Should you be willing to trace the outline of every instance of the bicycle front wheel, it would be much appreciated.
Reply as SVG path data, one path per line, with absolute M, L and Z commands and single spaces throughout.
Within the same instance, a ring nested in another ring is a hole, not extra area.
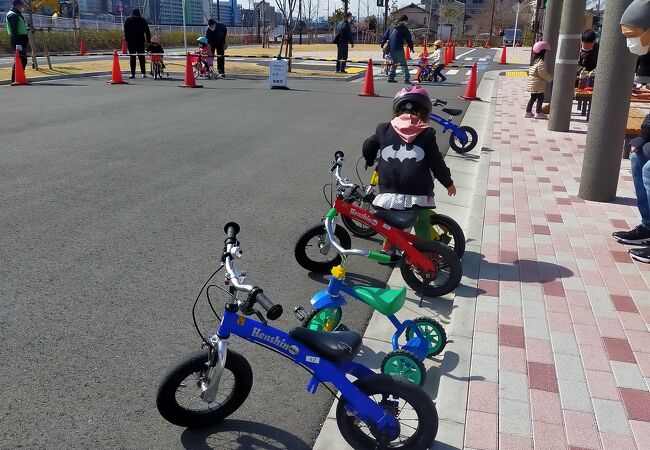
M 478 139 L 478 134 L 472 127 L 466 126 L 459 127 L 461 133 L 464 133 L 466 137 L 466 142 L 464 143 L 455 135 L 453 131 L 449 139 L 450 147 L 458 153 L 462 154 L 471 151 L 477 145 Z
M 217 424 L 238 409 L 248 397 L 252 386 L 253 376 L 252 370 L 247 360 L 242 356 L 234 351 L 228 350 L 225 367 L 220 380 L 218 392 L 214 401 L 210 403 L 204 401 L 200 396 L 202 392 L 202 385 L 207 382 L 208 362 L 208 348 L 187 355 L 172 366 L 168 370 L 162 379 L 158 389 L 156 402 L 159 413 L 172 424 L 189 428 L 200 427 Z
M 460 259 L 464 254 L 466 245 L 466 241 L 464 233 L 461 227 L 455 220 L 448 216 L 440 214 L 432 214 L 430 220 L 432 231 L 432 239 L 443 243 L 453 249 Z
M 343 396 L 338 403 L 336 413 L 337 424 L 342 436 L 351 447 L 356 449 L 391 448 L 406 450 L 418 450 L 430 448 L 434 441 L 438 430 L 438 416 L 435 406 L 428 395 L 417 385 L 408 381 L 387 375 L 375 374 L 355 381 L 354 384 L 364 393 L 396 419 L 399 425 L 399 436 L 392 440 L 378 430 L 375 424 L 362 422 L 352 414 L 353 408 L 349 406 L 347 401 Z
M 300 266 L 310 271 L 317 273 L 327 273 L 335 266 L 341 263 L 342 259 L 330 242 L 323 223 L 310 228 L 302 234 L 296 243 L 294 250 L 295 257 Z M 335 235 L 342 247 L 347 249 L 351 248 L 351 238 L 348 232 L 342 226 L 336 226 L 335 231 Z

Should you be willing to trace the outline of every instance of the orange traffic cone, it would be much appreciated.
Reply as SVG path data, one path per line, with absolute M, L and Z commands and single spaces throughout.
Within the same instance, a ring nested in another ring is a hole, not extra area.
M 113 61 L 112 74 L 111 79 L 106 83 L 113 84 L 125 84 L 127 83 L 123 80 L 121 70 L 117 53 L 117 50 L 114 50 L 113 55 Z
M 499 64 L 502 65 L 506 65 L 507 63 L 506 46 L 504 45 L 502 49 L 502 51 Z
M 85 55 L 87 54 L 87 50 L 85 40 L 82 38 L 81 37 L 80 44 L 80 55 L 84 56 Z
M 194 76 L 193 72 L 191 56 L 189 52 L 187 52 L 186 57 L 186 64 L 184 84 L 179 87 L 186 88 L 202 88 L 202 85 L 197 85 Z
M 485 43 L 484 48 L 489 49 L 490 47 L 490 43 L 489 39 L 490 38 L 486 39 Z
M 469 80 L 467 85 L 466 90 L 464 95 L 458 97 L 467 100 L 481 100 L 476 96 L 477 90 L 477 66 L 476 62 L 474 62 Z
M 429 56 L 427 47 L 425 42 L 425 45 L 423 46 L 423 50 L 421 54 L 422 59 L 423 58 L 427 58 Z
M 11 86 L 23 85 L 27 85 L 29 84 L 26 78 L 25 73 L 20 56 L 19 52 L 16 50 L 15 55 L 14 81 L 11 84 Z
M 468 47 L 471 48 L 475 47 L 474 46 L 473 40 L 471 39 L 469 39 Z
M 453 62 L 456 58 L 456 54 L 455 47 L 457 46 L 453 45 L 452 44 L 451 51 L 451 61 Z
M 128 54 L 127 44 L 125 39 L 123 39 L 122 42 L 122 46 L 121 51 L 122 55 L 124 55 Z
M 407 61 L 411 59 L 410 50 L 410 49 L 407 45 L 405 48 L 405 57 Z
M 374 89 L 374 83 L 373 72 L 372 59 L 369 59 L 368 61 L 366 73 L 363 87 L 362 92 L 358 95 L 367 97 L 376 96 Z
M 444 57 L 444 62 L 445 66 L 446 66 L 452 63 L 451 58 L 450 47 L 446 47 L 448 48 L 445 48 Z

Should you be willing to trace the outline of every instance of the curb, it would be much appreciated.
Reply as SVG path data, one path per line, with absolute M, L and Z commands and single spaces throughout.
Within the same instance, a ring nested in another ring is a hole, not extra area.
M 426 308 L 417 308 L 418 300 L 410 290 L 406 306 L 397 314 L 402 321 L 405 315 L 422 315 L 421 311 L 440 319 L 440 310 L 429 308 L 433 304 L 453 312 L 450 323 L 442 318 L 448 337 L 448 344 L 439 365 L 434 361 L 424 360 L 429 375 L 423 389 L 435 400 L 438 411 L 440 426 L 433 448 L 440 449 L 463 448 L 465 421 L 469 385 L 472 344 L 482 237 L 488 170 L 490 152 L 482 150 L 491 142 L 491 115 L 499 71 L 491 71 L 484 74 L 478 90 L 483 98 L 490 98 L 489 102 L 475 101 L 469 107 L 461 124 L 470 122 L 482 124 L 477 130 L 481 137 L 476 147 L 481 149 L 480 159 L 470 154 L 462 155 L 449 153 L 445 159 L 453 172 L 459 172 L 467 179 L 473 175 L 473 186 L 463 186 L 472 190 L 471 207 L 440 201 L 443 211 L 454 217 L 464 217 L 459 223 L 467 232 L 468 243 L 463 261 L 464 276 L 461 284 L 452 296 L 425 301 Z M 335 415 L 336 401 L 334 401 L 315 442 L 313 450 L 351 450 L 340 435 L 336 423 Z M 365 350 L 366 346 L 389 348 L 392 331 L 382 330 L 386 320 L 379 312 L 374 312 L 364 334 L 364 351 L 355 359 L 363 363 L 369 359 Z M 393 287 L 405 286 L 398 268 L 391 273 L 387 285 Z M 471 166 L 467 161 L 479 162 Z M 370 364 L 375 369 L 378 364 Z
M 111 76 L 110 70 L 105 72 L 99 72 L 85 73 L 62 75 L 56 75 L 34 78 L 28 80 L 30 84 L 42 82 L 47 81 L 51 81 L 63 79 L 71 79 L 92 77 L 107 76 Z M 0 80 L 0 86 L 9 85 L 11 84 L 11 80 Z

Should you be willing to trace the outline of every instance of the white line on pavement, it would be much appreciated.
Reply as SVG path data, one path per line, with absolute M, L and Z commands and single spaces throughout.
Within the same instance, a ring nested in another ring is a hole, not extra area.
M 466 55 L 475 51 L 475 49 L 472 49 L 464 53 L 457 56 L 457 60 L 458 59 Z
M 468 70 L 466 73 L 466 77 L 467 76 L 471 75 L 472 70 Z
M 479 61 L 485 61 L 488 59 L 484 58 L 479 58 Z
M 448 75 L 454 75 L 458 73 L 460 71 L 457 69 L 452 69 L 454 70 L 450 70 L 445 74 Z

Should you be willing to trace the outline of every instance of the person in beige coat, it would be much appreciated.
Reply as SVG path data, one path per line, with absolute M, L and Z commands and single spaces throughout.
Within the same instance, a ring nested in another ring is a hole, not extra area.
M 552 75 L 547 71 L 544 60 L 545 55 L 551 48 L 547 42 L 540 41 L 534 44 L 533 49 L 534 56 L 533 63 L 528 70 L 527 89 L 531 96 L 526 109 L 525 118 L 547 119 L 547 115 L 542 112 L 542 108 L 546 83 L 552 80 Z M 532 112 L 532 108 L 536 101 L 537 103 L 535 116 Z

